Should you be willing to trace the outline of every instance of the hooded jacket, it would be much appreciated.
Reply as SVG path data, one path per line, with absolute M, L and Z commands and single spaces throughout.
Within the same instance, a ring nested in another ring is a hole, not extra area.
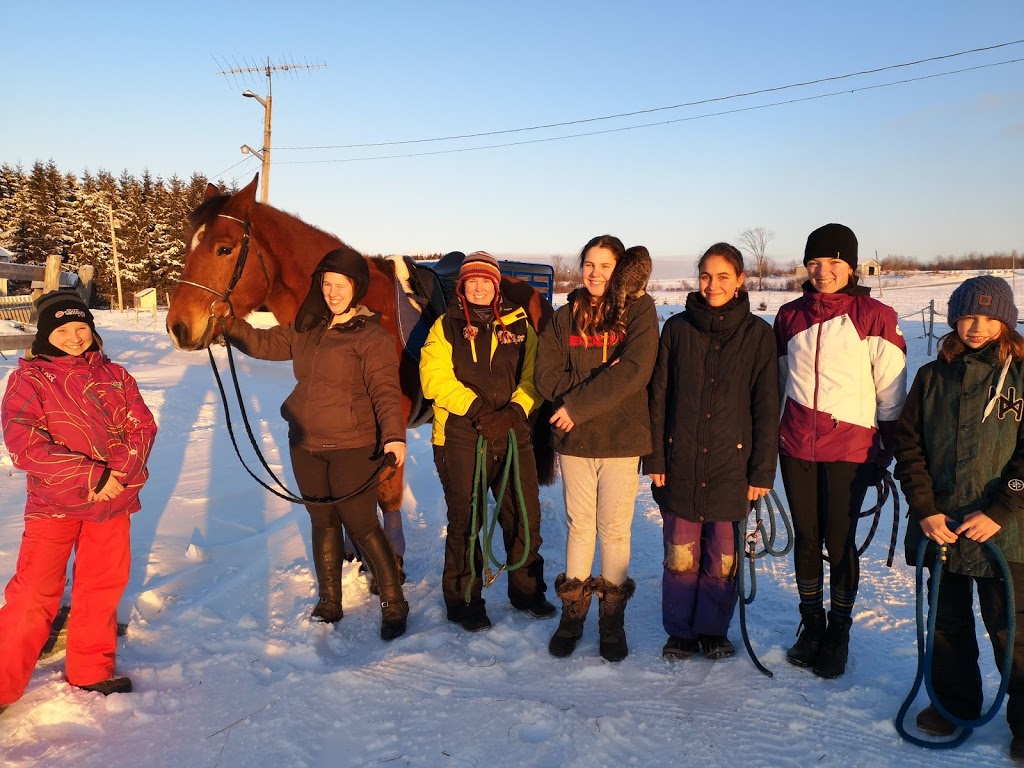
M 653 299 L 646 293 L 634 300 L 626 310 L 625 333 L 609 332 L 585 338 L 578 334 L 573 321 L 574 301 L 589 299 L 585 288 L 569 293 L 566 304 L 557 310 L 539 338 L 535 382 L 538 392 L 557 408 L 564 406 L 575 425 L 569 432 L 554 430 L 553 441 L 555 450 L 560 454 L 590 458 L 622 458 L 647 455 L 652 449 L 647 388 L 658 352 L 658 317 Z
M 643 459 L 645 474 L 665 473 L 666 486 L 652 489 L 661 507 L 691 522 L 732 522 L 744 519 L 749 511 L 748 486 L 771 488 L 775 479 L 778 438 L 778 380 L 775 343 L 770 325 L 750 312 L 748 294 L 744 292 L 721 308 L 710 307 L 698 292 L 688 295 L 685 311 L 667 320 L 662 331 L 657 361 L 650 385 L 650 409 L 654 451 Z
M 816 293 L 809 281 L 805 283 L 803 296 L 780 307 L 775 323 L 782 407 L 779 454 L 806 461 L 865 463 L 871 461 L 887 467 L 892 455 L 892 430 L 902 408 L 906 390 L 906 346 L 894 309 L 869 297 L 870 289 L 859 286 L 855 278 L 837 294 Z
M 433 400 L 432 444 L 442 446 L 451 440 L 475 445 L 477 432 L 472 422 L 475 415 L 485 408 L 496 410 L 510 404 L 520 409 L 523 421 L 516 429 L 519 441 L 529 440 L 529 428 L 525 418 L 539 406 L 540 399 L 533 382 L 538 340 L 525 310 L 502 299 L 500 307 L 501 321 L 493 317 L 489 322 L 473 321 L 477 331 L 475 338 L 467 338 L 467 323 L 462 298 L 458 296 L 449 303 L 446 313 L 435 322 L 421 351 L 420 376 L 424 397 Z
M 1024 562 L 1024 363 L 1017 359 L 1011 363 L 1001 387 L 997 388 L 1002 367 L 998 361 L 998 344 L 990 344 L 980 350 L 966 352 L 947 362 L 940 358 L 922 367 L 917 373 L 896 428 L 896 474 L 910 510 L 905 542 L 907 562 L 915 565 L 918 545 L 923 535 L 919 522 L 923 517 L 944 513 L 960 524 L 971 513 L 981 511 L 1003 527 L 992 539 L 1010 562 Z M 956 542 L 948 546 L 950 571 L 972 576 L 998 576 L 1002 575 L 980 544 L 960 534 Z M 988 403 L 996 400 L 988 417 L 983 414 Z
M 1 409 L 5 444 L 16 467 L 27 472 L 26 518 L 61 518 L 97 522 L 140 510 L 139 493 L 148 476 L 147 462 L 158 429 L 155 420 L 142 398 L 137 384 L 128 372 L 96 349 L 78 356 L 42 357 L 20 361 L 17 369 L 10 374 Z M 123 493 L 108 501 L 89 502 L 88 496 L 114 470 L 125 473 Z
M 375 314 L 360 305 L 353 319 L 329 328 L 327 319 L 321 319 L 309 330 L 302 332 L 289 325 L 257 330 L 243 319 L 235 318 L 224 334 L 247 355 L 264 360 L 291 361 L 297 385 L 281 406 L 281 414 L 289 426 L 289 442 L 313 452 L 383 445 L 392 441 L 406 441 L 398 370 L 399 363 L 394 339 L 381 327 Z

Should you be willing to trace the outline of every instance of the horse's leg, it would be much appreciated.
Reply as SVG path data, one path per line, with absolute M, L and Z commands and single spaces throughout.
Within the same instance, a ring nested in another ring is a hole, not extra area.
M 399 468 L 393 477 L 378 486 L 378 504 L 383 514 L 384 528 L 397 556 L 404 558 L 406 544 L 404 535 L 401 511 L 401 503 L 404 490 L 404 473 L 403 468 Z
M 394 476 L 378 485 L 377 502 L 383 514 L 383 527 L 394 551 L 398 567 L 400 583 L 404 584 L 406 579 L 404 567 L 405 542 L 401 512 L 401 502 L 404 489 L 404 468 L 398 468 Z M 372 594 L 379 594 L 372 572 L 368 571 L 370 580 L 369 589 Z M 355 549 L 358 556 L 358 549 L 352 545 Z

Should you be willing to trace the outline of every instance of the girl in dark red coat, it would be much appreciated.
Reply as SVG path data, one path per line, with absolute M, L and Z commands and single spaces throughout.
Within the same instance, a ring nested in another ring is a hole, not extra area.
M 37 302 L 37 334 L 32 347 L 33 359 L 23 359 L 9 378 L 2 405 L 3 438 L 15 466 L 27 472 L 26 522 L 15 574 L 5 590 L 6 605 L 0 610 L 0 712 L 23 695 L 64 593 L 67 565 L 73 548 L 76 553 L 67 639 L 66 676 L 73 686 L 105 694 L 131 692 L 130 678 L 115 676 L 116 609 L 128 580 L 130 561 L 130 515 L 140 509 L 139 493 L 148 476 L 146 464 L 158 428 L 131 375 L 104 355 L 88 308 L 74 291 L 65 289 L 44 295 Z

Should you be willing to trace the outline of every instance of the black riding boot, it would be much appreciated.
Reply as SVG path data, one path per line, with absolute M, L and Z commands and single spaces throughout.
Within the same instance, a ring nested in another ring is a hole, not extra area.
M 366 536 L 354 541 L 362 554 L 363 560 L 368 566 L 373 574 L 377 584 L 381 600 L 382 616 L 380 635 L 383 640 L 390 641 L 404 634 L 406 630 L 409 607 L 403 595 L 397 563 L 392 546 L 382 528 L 378 525 Z
M 602 577 L 598 577 L 594 582 L 594 591 L 598 593 L 599 601 L 600 654 L 606 661 L 615 662 L 623 660 L 629 654 L 624 625 L 624 613 L 626 605 L 635 592 L 635 582 L 628 577 L 622 585 L 613 585 Z
M 555 578 L 555 594 L 562 602 L 562 612 L 559 625 L 549 643 L 549 652 L 554 656 L 561 658 L 567 657 L 572 654 L 578 641 L 582 637 L 584 623 L 592 601 L 592 579 L 581 580 L 575 579 L 567 580 L 563 572 Z
M 312 549 L 314 568 L 318 582 L 319 600 L 311 614 L 311 620 L 335 624 L 343 617 L 342 598 L 342 569 L 345 559 L 343 537 L 341 528 L 326 528 L 312 526 Z
M 845 616 L 839 616 L 830 611 L 828 615 L 828 626 L 816 661 L 813 668 L 814 674 L 825 679 L 834 679 L 844 674 L 848 658 L 849 636 L 852 623 L 852 618 Z
M 799 632 L 798 641 L 788 650 L 786 658 L 789 663 L 802 667 L 813 667 L 817 660 L 822 642 L 826 633 L 826 615 L 824 610 L 821 606 L 811 607 L 800 605 L 800 609 L 802 631 Z

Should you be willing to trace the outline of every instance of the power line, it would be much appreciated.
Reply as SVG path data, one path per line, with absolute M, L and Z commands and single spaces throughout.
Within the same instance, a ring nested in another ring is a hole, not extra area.
M 831 97 L 896 86 L 1009 64 L 1024 62 L 1024 58 L 1014 59 L 884 83 L 847 89 L 764 104 L 690 116 L 661 121 L 607 129 L 576 133 L 559 136 L 469 147 L 399 154 L 352 158 L 286 161 L 278 161 L 277 165 L 343 163 L 377 160 L 399 159 L 467 152 L 544 143 L 627 131 L 740 113 L 817 100 Z
M 925 58 L 917 60 L 779 86 L 765 88 L 724 96 L 714 97 L 671 105 L 595 117 L 524 127 L 440 137 L 406 140 L 339 145 L 275 147 L 277 151 L 290 150 L 294 151 L 367 148 L 436 142 L 493 136 L 570 126 L 667 111 L 777 92 L 909 67 L 998 49 L 1021 44 L 1024 40 L 1016 40 L 1009 42 Z

